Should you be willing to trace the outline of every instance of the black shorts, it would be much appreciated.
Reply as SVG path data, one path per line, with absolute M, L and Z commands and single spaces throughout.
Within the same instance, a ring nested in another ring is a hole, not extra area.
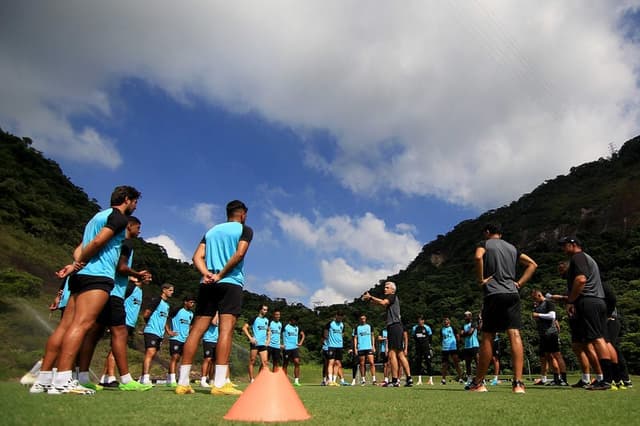
M 501 353 L 501 342 L 499 339 L 498 341 L 494 340 L 492 342 L 492 356 L 496 358 L 496 359 L 500 357 Z
M 213 284 L 200 284 L 196 305 L 195 316 L 215 316 L 216 312 L 220 314 L 231 314 L 236 316 L 240 315 L 243 302 L 243 286 L 220 282 Z
M 387 325 L 388 340 L 387 341 L 389 350 L 403 350 L 404 346 L 403 331 L 404 333 L 403 325 L 400 323 L 396 323 Z
M 126 317 L 124 305 L 124 301 L 122 298 L 115 296 L 110 296 L 108 300 L 96 321 L 99 324 L 105 327 L 120 326 L 124 326 L 126 322 Z
M 324 350 L 322 350 L 322 358 L 324 362 L 327 362 L 329 359 L 328 349 Z
M 605 338 L 607 342 L 611 343 L 615 346 L 618 346 L 621 327 L 619 319 L 614 319 L 608 318 L 606 326 L 606 333 Z
M 282 360 L 282 353 L 280 348 L 269 347 L 267 348 L 268 352 L 268 356 L 272 361 L 273 363 L 280 364 Z
M 369 355 L 373 356 L 373 350 L 371 349 L 367 349 L 369 350 L 359 350 L 357 353 L 358 357 L 365 357 Z
M 559 336 L 556 334 L 549 335 L 540 335 L 540 355 L 555 353 L 560 351 Z
M 178 340 L 169 340 L 169 352 L 171 356 L 176 355 L 182 355 L 183 351 L 184 342 L 176 341 Z
M 505 331 L 509 329 L 520 329 L 521 325 L 521 303 L 519 294 L 515 293 L 509 293 L 505 294 L 497 294 L 488 296 L 484 298 L 482 314 L 483 322 L 483 332 L 488 332 L 492 333 Z
M 156 348 L 154 349 L 160 350 L 160 347 L 163 340 L 163 338 L 153 334 L 149 333 L 144 333 L 144 337 L 145 349 L 152 348 Z
M 457 349 L 452 349 L 454 350 L 443 350 L 441 354 L 441 357 L 442 363 L 448 363 L 449 357 L 457 357 L 458 353 Z
M 250 344 L 250 349 L 251 351 L 256 350 L 259 352 L 262 352 L 267 351 L 267 346 L 265 345 L 255 345 L 251 343 Z
M 464 348 L 461 353 L 463 361 L 464 360 L 474 360 L 479 351 L 479 347 L 473 347 L 471 348 Z
M 213 360 L 215 360 L 216 351 L 216 347 L 217 343 L 209 342 L 204 341 L 206 342 L 203 342 L 203 358 L 210 358 Z
M 129 337 L 133 337 L 135 332 L 135 327 L 127 325 L 127 329 L 128 335 Z
M 388 362 L 388 356 L 387 352 L 380 352 L 378 355 L 379 362 L 383 363 L 383 364 Z
M 284 353 L 284 359 L 287 361 L 292 361 L 300 358 L 299 351 L 297 348 L 295 349 L 285 350 Z
M 590 342 L 599 338 L 604 338 L 607 318 L 606 305 L 604 299 L 593 297 L 581 297 L 575 301 L 576 317 L 584 334 L 584 342 Z
M 331 360 L 336 360 L 341 362 L 343 358 L 343 348 L 331 347 L 329 347 L 327 351 L 328 353 L 328 359 Z
M 108 277 L 73 274 L 69 280 L 69 288 L 70 294 L 78 294 L 90 290 L 102 290 L 110 294 L 114 286 L 114 280 Z

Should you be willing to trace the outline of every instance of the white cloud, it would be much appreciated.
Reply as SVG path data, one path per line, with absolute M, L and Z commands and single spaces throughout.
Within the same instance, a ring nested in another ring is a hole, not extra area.
M 171 237 L 167 235 L 162 234 L 157 236 L 148 238 L 145 240 L 148 242 L 160 245 L 166 250 L 168 257 L 186 262 L 190 262 L 190 258 L 189 260 L 182 250 L 177 244 Z
M 296 281 L 276 279 L 278 280 L 271 280 L 264 285 L 265 290 L 273 297 L 279 298 L 294 299 L 298 300 L 302 296 L 306 295 L 307 291 L 302 283 Z
M 210 229 L 216 222 L 214 219 L 218 213 L 219 208 L 217 205 L 208 203 L 196 203 L 191 209 L 192 220 L 197 223 L 201 224 Z
M 406 265 L 407 259 L 414 259 L 421 249 L 421 245 L 410 232 L 415 228 L 408 224 L 396 225 L 396 231 L 389 230 L 384 222 L 369 212 L 361 217 L 353 218 L 346 216 L 323 217 L 317 216 L 313 222 L 298 214 L 286 214 L 275 209 L 274 214 L 282 231 L 291 238 L 316 251 L 319 256 L 329 256 L 331 259 L 321 259 L 319 263 L 323 288 L 312 294 L 309 300 L 311 304 L 321 301 L 326 305 L 343 302 L 357 297 L 382 279 L 397 272 Z
M 376 3 L 375 8 L 362 1 L 211 2 L 207 1 L 159 2 L 151 9 L 143 2 L 25 1 L 7 4 L 0 19 L 0 54 L 4 61 L 0 73 L 0 121 L 11 130 L 34 137 L 35 142 L 52 153 L 91 159 L 113 168 L 120 164 L 117 142 L 93 129 L 90 138 L 70 124 L 74 115 L 89 114 L 99 117 L 112 115 L 111 100 L 103 94 L 124 78 L 139 78 L 186 103 L 195 94 L 236 112 L 256 111 L 270 121 L 284 124 L 302 133 L 319 128 L 335 136 L 335 150 L 329 155 L 309 143 L 307 159 L 355 192 L 366 194 L 394 190 L 414 195 L 434 195 L 457 203 L 494 208 L 575 165 L 607 154 L 608 142 L 619 144 L 637 133 L 640 112 L 638 80 L 640 46 L 624 39 L 618 25 L 626 7 L 640 7 L 639 1 L 593 1 L 585 8 L 583 2 L 545 0 L 530 2 L 436 2 Z

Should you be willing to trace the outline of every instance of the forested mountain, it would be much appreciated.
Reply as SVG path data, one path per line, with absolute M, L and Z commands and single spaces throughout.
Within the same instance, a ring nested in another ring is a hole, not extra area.
M 403 317 L 408 326 L 422 313 L 434 330 L 434 348 L 439 349 L 439 330 L 443 316 L 450 316 L 454 325 L 461 326 L 464 310 L 478 312 L 482 296 L 474 280 L 472 256 L 483 226 L 488 221 L 502 224 L 505 238 L 535 259 L 540 266 L 531 282 L 522 290 L 525 348 L 532 364 L 538 363 L 535 349 L 537 337 L 530 316 L 529 290 L 534 288 L 563 293 L 567 284 L 556 274 L 557 263 L 564 258 L 555 241 L 562 235 L 578 235 L 585 244 L 585 250 L 598 261 L 604 277 L 617 291 L 620 310 L 623 314 L 625 332 L 623 346 L 634 372 L 640 369 L 640 137 L 636 137 L 606 158 L 572 168 L 569 174 L 549 180 L 511 204 L 485 213 L 475 219 L 462 222 L 449 232 L 426 244 L 416 259 L 407 259 L 408 268 L 389 278 L 398 284 Z M 68 255 L 80 239 L 84 224 L 100 207 L 66 177 L 56 163 L 45 158 L 32 147 L 30 139 L 16 137 L 0 130 L 0 273 L 9 269 L 37 277 L 51 293 L 58 284 L 51 275 L 53 268 L 69 260 Z M 345 306 L 320 307 L 313 311 L 301 305 L 289 305 L 282 299 L 271 300 L 263 295 L 245 293 L 244 318 L 256 314 L 260 302 L 283 309 L 283 319 L 296 312 L 300 317 L 300 324 L 308 336 L 306 347 L 310 354 L 319 354 L 322 327 L 338 309 L 345 310 L 349 333 L 360 312 L 367 313 L 371 323 L 379 328 L 383 325 L 383 310 L 357 300 Z M 191 265 L 167 257 L 163 247 L 140 240 L 136 244 L 135 266 L 147 268 L 153 272 L 155 287 L 166 281 L 177 284 L 178 295 L 196 292 L 199 276 Z M 568 330 L 565 325 L 562 334 L 564 351 L 570 360 Z M 373 284 L 372 292 L 382 294 L 382 286 Z M 157 288 L 151 287 L 145 294 L 158 294 Z

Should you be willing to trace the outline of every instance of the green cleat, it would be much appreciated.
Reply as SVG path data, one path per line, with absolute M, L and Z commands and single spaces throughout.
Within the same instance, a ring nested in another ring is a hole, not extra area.
M 88 383 L 81 383 L 81 386 L 86 387 L 84 388 L 90 389 L 96 391 L 100 391 L 104 389 L 105 388 L 101 385 L 90 382 L 86 382 Z
M 146 391 L 152 389 L 153 387 L 152 385 L 142 384 L 136 381 L 131 381 L 125 384 L 122 383 L 118 385 L 118 389 L 122 391 Z

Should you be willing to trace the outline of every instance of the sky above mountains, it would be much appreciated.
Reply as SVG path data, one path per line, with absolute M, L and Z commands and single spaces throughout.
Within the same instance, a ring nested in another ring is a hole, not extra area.
M 131 183 L 143 192 L 136 215 L 143 221 L 143 238 L 163 245 L 170 256 L 188 261 L 207 228 L 224 220 L 224 206 L 230 199 L 242 199 L 249 207 L 248 223 L 256 234 L 247 258 L 248 290 L 309 305 L 343 303 L 407 265 L 427 243 L 462 221 L 507 203 L 575 165 L 603 157 L 640 131 L 640 1 L 575 1 L 435 1 L 431 2 L 297 1 L 252 2 L 192 1 L 172 2 L 112 1 L 106 2 L 9 0 L 0 7 L 0 127 L 17 135 L 32 137 L 35 147 L 61 164 L 65 174 L 105 207 L 113 186 Z

